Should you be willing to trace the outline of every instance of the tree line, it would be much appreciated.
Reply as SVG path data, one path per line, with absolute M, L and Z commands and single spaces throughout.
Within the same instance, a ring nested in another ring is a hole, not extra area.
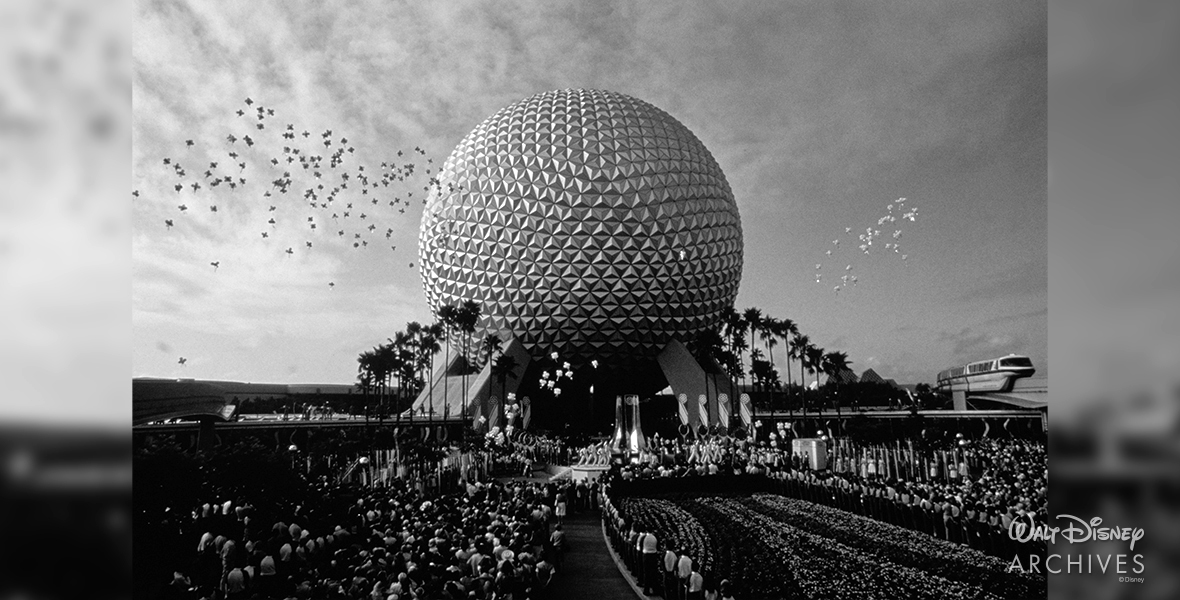
M 687 344 L 698 360 L 717 363 L 730 379 L 757 393 L 764 404 L 801 410 L 805 418 L 809 408 L 832 406 L 839 412 L 843 406 L 856 405 L 859 399 L 902 404 L 902 400 L 876 384 L 854 383 L 847 376 L 853 363 L 844 351 L 829 351 L 819 346 L 791 319 L 773 317 L 754 307 L 738 312 L 732 305 L 724 309 L 717 326 L 700 332 Z M 476 329 L 483 309 L 479 303 L 471 300 L 442 306 L 436 311 L 437 321 L 429 325 L 411 322 L 384 343 L 362 352 L 358 358 L 357 387 L 374 400 L 372 413 L 380 417 L 405 412 L 427 385 L 435 370 L 435 356 L 441 352 L 445 364 L 450 364 L 453 351 L 463 358 L 458 364 L 463 380 L 461 403 L 463 414 L 468 414 L 468 377 L 491 362 L 493 379 L 503 391 L 518 363 L 503 351 L 504 340 L 492 332 L 477 340 Z M 449 417 L 451 401 L 445 386 L 431 386 L 431 398 L 418 412 Z M 785 365 L 785 383 L 775 363 L 776 350 L 782 348 Z M 809 376 L 814 378 L 815 390 L 807 390 Z M 826 385 L 820 386 L 821 375 L 827 377 Z M 434 409 L 436 392 L 441 405 Z
M 402 413 L 411 408 L 416 398 L 430 384 L 431 398 L 419 410 L 421 415 L 451 417 L 451 399 L 446 385 L 431 385 L 430 380 L 435 372 L 435 358 L 442 351 L 444 365 L 450 365 L 453 351 L 461 358 L 458 365 L 463 381 L 461 393 L 461 414 L 468 413 L 468 377 L 482 369 L 490 361 L 493 365 L 493 375 L 503 388 L 517 366 L 517 360 L 502 352 L 503 340 L 496 333 L 489 333 L 477 342 L 475 333 L 482 311 L 481 303 L 469 300 L 456 304 L 445 304 L 436 311 L 437 321 L 428 325 L 411 322 L 384 343 L 359 353 L 356 385 L 368 398 L 373 397 L 372 414 L 380 418 Z

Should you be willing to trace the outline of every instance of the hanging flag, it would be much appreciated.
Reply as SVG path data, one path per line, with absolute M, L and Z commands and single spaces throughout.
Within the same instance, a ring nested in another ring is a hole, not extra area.
M 706 395 L 702 394 L 698 398 L 699 425 L 709 426 L 709 418 Z
M 528 396 L 524 396 L 521 401 L 521 404 L 523 408 L 522 413 L 522 429 L 527 429 L 531 421 L 531 401 Z
M 689 416 L 687 406 L 688 398 L 686 394 L 682 393 L 678 395 L 678 412 L 682 425 L 688 425 L 689 421 Z
M 488 423 L 489 429 L 501 426 L 500 425 L 500 414 L 499 410 L 500 406 L 500 400 L 495 396 L 491 396 L 488 403 L 489 407 L 489 419 Z
M 724 393 L 718 394 L 718 408 L 719 414 L 718 416 L 719 424 L 727 430 L 730 422 L 730 402 L 728 394 Z
M 739 405 L 740 417 L 745 427 L 750 427 L 752 423 L 752 409 L 749 395 L 745 393 L 742 393 L 739 398 Z

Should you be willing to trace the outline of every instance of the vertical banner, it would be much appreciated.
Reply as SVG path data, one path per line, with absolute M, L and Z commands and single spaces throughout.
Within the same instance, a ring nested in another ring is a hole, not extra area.
M 677 398 L 678 404 L 678 413 L 682 426 L 685 426 L 689 424 L 689 415 L 687 407 L 688 398 L 685 393 L 680 393 Z
M 491 396 L 488 403 L 489 404 L 488 427 L 489 429 L 500 426 L 500 400 L 495 396 Z
M 742 393 L 739 398 L 739 409 L 740 417 L 745 427 L 749 428 L 752 424 L 752 409 L 749 395 L 745 393 Z
M 709 426 L 709 418 L 706 395 L 702 394 L 698 398 L 699 425 L 707 427 Z
M 522 411 L 522 429 L 527 429 L 531 421 L 531 401 L 528 396 L 524 396 L 521 401 Z
M 731 411 L 729 396 L 725 392 L 718 394 L 718 420 L 720 425 L 728 431 Z

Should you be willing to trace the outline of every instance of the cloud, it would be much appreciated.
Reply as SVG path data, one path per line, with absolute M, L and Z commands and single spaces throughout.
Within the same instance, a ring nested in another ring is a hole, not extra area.
M 1032 260 L 984 276 L 979 284 L 954 299 L 957 302 L 985 302 L 1001 299 L 1038 294 L 1048 294 L 1047 260 Z
M 982 322 L 978 325 L 995 325 L 1018 322 L 1028 319 L 1040 318 L 1043 321 L 1048 314 L 1048 307 L 1031 311 L 997 317 Z
M 1021 336 L 1009 334 L 994 334 L 983 332 L 978 332 L 968 327 L 954 333 L 942 332 L 937 339 L 941 342 L 949 342 L 951 346 L 951 352 L 961 363 L 1015 353 L 1020 353 L 1027 348 L 1027 340 Z

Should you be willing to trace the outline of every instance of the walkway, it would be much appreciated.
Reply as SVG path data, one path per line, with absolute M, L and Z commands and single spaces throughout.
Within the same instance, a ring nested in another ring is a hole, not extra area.
M 597 511 L 586 511 L 566 518 L 563 528 L 571 549 L 564 559 L 564 568 L 554 579 L 548 591 L 547 598 L 577 600 L 630 600 L 637 597 L 635 591 L 620 572 L 614 561 L 603 537 L 601 522 Z

